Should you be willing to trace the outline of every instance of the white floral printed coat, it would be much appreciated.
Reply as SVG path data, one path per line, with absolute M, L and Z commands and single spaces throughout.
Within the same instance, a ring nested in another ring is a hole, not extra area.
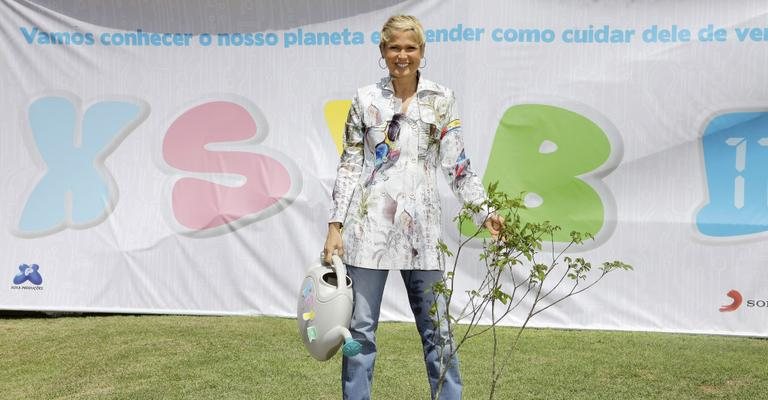
M 452 190 L 460 201 L 478 204 L 484 200 L 486 195 L 479 177 L 471 170 L 469 160 L 465 155 L 460 122 L 453 92 L 449 89 L 420 77 L 415 96 L 404 113 L 399 113 L 402 101 L 395 97 L 391 79 L 386 77 L 376 84 L 359 88 L 353 100 L 346 124 L 344 138 L 345 145 L 338 167 L 329 222 L 341 222 L 343 226 L 344 263 L 362 268 L 381 269 L 396 269 L 443 270 L 445 266 L 444 258 L 437 248 L 441 235 L 441 207 L 436 178 L 438 166 L 444 173 Z

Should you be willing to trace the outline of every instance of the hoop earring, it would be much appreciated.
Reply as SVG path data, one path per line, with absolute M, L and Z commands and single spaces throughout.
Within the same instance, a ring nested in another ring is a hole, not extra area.
M 378 59 L 378 64 L 381 69 L 386 69 L 386 61 L 384 65 L 382 65 L 381 61 L 384 61 L 384 58 L 382 57 L 380 57 L 379 61 Z
M 419 68 L 423 69 L 426 68 L 427 64 L 426 58 L 424 56 L 421 60 L 422 62 L 419 67 Z

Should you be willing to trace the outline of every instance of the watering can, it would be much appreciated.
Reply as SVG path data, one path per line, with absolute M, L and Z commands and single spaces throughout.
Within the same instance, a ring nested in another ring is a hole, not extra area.
M 299 333 L 306 348 L 313 357 L 320 361 L 328 360 L 342 347 L 343 354 L 348 357 L 354 356 L 360 352 L 362 345 L 353 339 L 348 329 L 351 319 L 353 303 L 352 282 L 346 273 L 346 268 L 339 256 L 333 254 L 331 266 L 323 265 L 321 261 L 309 268 L 302 283 L 297 305 L 297 320 Z

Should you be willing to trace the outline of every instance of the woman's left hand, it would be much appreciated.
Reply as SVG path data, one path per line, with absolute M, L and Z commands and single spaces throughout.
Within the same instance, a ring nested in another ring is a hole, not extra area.
M 498 238 L 504 224 L 505 218 L 497 214 L 494 213 L 489 215 L 484 224 L 485 228 L 486 228 L 494 239 Z

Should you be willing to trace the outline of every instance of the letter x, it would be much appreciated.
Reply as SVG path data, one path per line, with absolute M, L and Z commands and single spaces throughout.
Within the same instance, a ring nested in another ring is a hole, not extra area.
M 113 180 L 104 164 L 106 158 L 147 114 L 147 107 L 140 102 L 116 101 L 103 101 L 93 104 L 83 114 L 80 122 L 79 109 L 71 99 L 59 96 L 51 96 L 38 99 L 30 105 L 28 114 L 33 140 L 47 168 L 28 198 L 20 218 L 18 227 L 22 234 L 35 236 L 49 234 L 69 226 L 74 227 L 92 226 L 104 220 L 109 214 L 116 200 L 117 190 Z

